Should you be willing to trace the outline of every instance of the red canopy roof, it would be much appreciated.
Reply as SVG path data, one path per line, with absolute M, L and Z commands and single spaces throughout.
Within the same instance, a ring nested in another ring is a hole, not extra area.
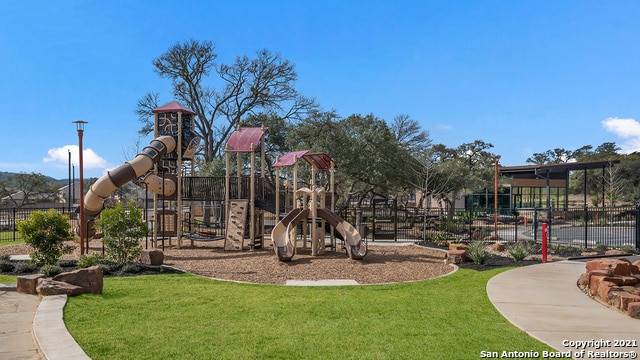
M 154 113 L 158 113 L 177 112 L 181 112 L 187 114 L 196 115 L 196 113 L 191 110 L 184 107 L 176 101 L 171 101 L 171 102 L 156 108 L 151 111 Z
M 330 170 L 332 167 L 337 170 L 337 165 L 334 160 L 325 153 L 315 153 L 309 154 L 307 150 L 300 151 L 296 151 L 287 153 L 281 156 L 277 162 L 272 166 L 276 167 L 287 166 L 291 166 L 295 164 L 298 160 L 302 158 L 306 160 L 311 166 L 318 170 Z
M 320 170 L 329 170 L 332 168 L 337 169 L 338 167 L 334 160 L 330 156 L 325 153 L 314 153 L 312 154 L 306 154 L 303 158 L 309 162 L 315 169 Z
M 227 152 L 254 152 L 258 149 L 258 145 L 268 128 L 264 127 L 248 127 L 235 130 L 230 136 L 227 142 L 225 150 Z
M 294 165 L 298 160 L 308 153 L 308 150 L 304 150 L 300 151 L 296 151 L 287 153 L 279 157 L 278 161 L 272 165 L 273 167 L 290 166 Z

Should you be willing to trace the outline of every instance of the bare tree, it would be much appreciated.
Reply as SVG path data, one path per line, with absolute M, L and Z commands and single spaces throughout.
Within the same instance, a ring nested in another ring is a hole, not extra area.
M 245 116 L 261 113 L 276 114 L 284 120 L 298 120 L 310 110 L 317 108 L 316 101 L 300 95 L 294 87 L 297 76 L 294 65 L 277 54 L 266 50 L 257 51 L 256 57 L 238 56 L 231 65 L 216 63 L 217 56 L 212 42 L 192 40 L 176 44 L 153 61 L 156 73 L 161 77 L 171 79 L 173 86 L 173 96 L 181 103 L 196 113 L 195 132 L 202 137 L 203 142 L 201 152 L 205 162 L 209 162 L 222 153 L 224 144 L 228 136 Z M 137 113 L 144 124 L 142 131 L 148 133 L 153 127 L 151 110 L 157 106 L 159 96 L 154 93 L 148 93 L 138 103 Z M 217 77 L 217 87 L 207 85 L 205 82 L 214 72 Z

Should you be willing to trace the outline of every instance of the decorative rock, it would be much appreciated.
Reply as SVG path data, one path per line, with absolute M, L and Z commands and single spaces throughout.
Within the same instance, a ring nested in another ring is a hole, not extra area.
M 47 296 L 65 294 L 68 296 L 75 296 L 80 295 L 84 293 L 84 289 L 82 287 L 66 283 L 67 282 L 55 281 L 50 279 L 44 278 L 40 278 L 36 287 L 37 293 L 42 296 Z
M 448 250 L 447 253 L 447 258 L 446 263 L 451 263 L 458 264 L 466 261 L 467 256 L 466 255 L 466 250 Z
M 152 249 L 150 250 L 144 250 L 142 254 L 141 253 L 140 261 L 141 263 L 155 266 L 159 266 L 163 264 L 164 259 L 164 255 L 162 251 L 156 249 Z
M 619 291 L 623 289 L 619 287 L 614 283 L 609 281 L 602 281 L 599 286 L 598 291 L 599 298 L 604 300 L 608 299 L 608 294 L 613 291 Z
M 495 251 L 504 251 L 505 249 L 505 244 L 503 243 L 495 243 L 492 245 L 492 249 Z
M 606 258 L 604 259 L 598 259 L 587 262 L 586 267 L 586 271 L 601 270 L 605 270 L 610 269 L 614 274 L 627 276 L 631 275 L 631 271 L 632 265 L 628 262 L 623 261 L 618 259 L 610 259 Z
M 29 294 L 33 294 L 31 295 L 37 294 L 36 287 L 38 283 L 38 279 L 45 277 L 45 275 L 41 274 L 34 274 L 32 275 L 22 275 L 17 277 L 16 291 L 22 293 Z
M 597 252 L 582 252 L 581 255 L 583 257 L 590 257 L 599 255 L 599 253 Z
M 632 274 L 640 274 L 640 260 L 636 260 L 636 261 L 632 263 L 631 268 Z
M 633 318 L 640 319 L 640 302 L 636 302 L 632 303 L 629 303 L 627 307 L 627 312 L 629 316 Z
M 606 300 L 607 304 L 616 308 L 620 308 L 620 297 L 621 291 L 613 291 L 613 290 L 608 292 Z
M 640 297 L 639 295 L 635 295 L 624 292 L 620 294 L 620 309 L 626 311 L 627 311 L 629 303 L 636 303 L 640 302 Z
M 622 255 L 627 254 L 623 251 L 618 249 L 610 249 L 612 250 L 607 250 L 605 253 L 605 255 Z
M 62 273 L 56 276 L 51 280 L 63 282 L 83 288 L 85 293 L 102 294 L 103 290 L 103 272 L 99 266 L 92 266 L 92 267 L 80 269 L 69 272 Z
M 468 247 L 464 244 L 460 243 L 450 243 L 449 246 L 449 250 L 466 250 L 467 248 Z

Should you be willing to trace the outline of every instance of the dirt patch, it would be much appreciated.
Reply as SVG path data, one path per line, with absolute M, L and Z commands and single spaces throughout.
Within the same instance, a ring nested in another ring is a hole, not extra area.
M 354 280 L 361 284 L 376 284 L 415 281 L 438 277 L 452 272 L 455 268 L 445 263 L 445 250 L 440 248 L 411 244 L 393 246 L 376 244 L 370 245 L 367 256 L 362 260 L 350 260 L 344 250 L 328 251 L 320 256 L 311 256 L 311 250 L 299 248 L 292 261 L 280 263 L 269 246 L 263 249 L 239 251 L 224 251 L 223 240 L 204 242 L 195 241 L 192 247 L 189 240 L 184 240 L 179 250 L 175 241 L 170 245 L 165 241 L 164 254 L 164 268 L 156 267 L 141 267 L 139 274 L 167 273 L 167 267 L 212 278 L 253 283 L 276 284 L 284 284 L 288 280 L 310 280 L 345 279 Z M 509 266 L 522 266 L 540 263 L 539 259 L 534 256 L 517 262 L 505 252 L 490 251 L 491 257 L 482 265 L 468 262 L 457 265 L 463 268 L 468 268 L 480 271 Z M 5 254 L 15 255 L 26 254 L 32 249 L 26 245 L 14 245 L 0 248 L 0 255 Z M 102 244 L 95 239 L 90 245 L 90 253 L 102 252 Z M 72 260 L 79 258 L 79 249 L 74 254 L 66 255 L 63 259 Z

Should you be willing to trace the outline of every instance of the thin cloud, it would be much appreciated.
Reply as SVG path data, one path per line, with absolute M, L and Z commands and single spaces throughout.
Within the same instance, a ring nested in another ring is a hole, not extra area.
M 640 123 L 634 119 L 609 118 L 602 121 L 602 124 L 606 131 L 613 133 L 623 139 L 628 139 L 620 146 L 623 153 L 630 153 L 640 151 Z
M 71 163 L 77 167 L 79 163 L 79 147 L 76 145 L 65 145 L 64 147 L 48 149 L 48 156 L 42 160 L 46 163 L 51 163 L 56 166 L 63 167 L 67 167 L 69 160 L 69 153 L 71 153 Z M 91 149 L 88 148 L 83 150 L 83 167 L 87 169 L 98 169 L 107 167 L 107 161 L 98 155 Z
M 435 125 L 436 129 L 444 131 L 449 131 L 453 129 L 453 126 L 449 124 L 440 123 Z

